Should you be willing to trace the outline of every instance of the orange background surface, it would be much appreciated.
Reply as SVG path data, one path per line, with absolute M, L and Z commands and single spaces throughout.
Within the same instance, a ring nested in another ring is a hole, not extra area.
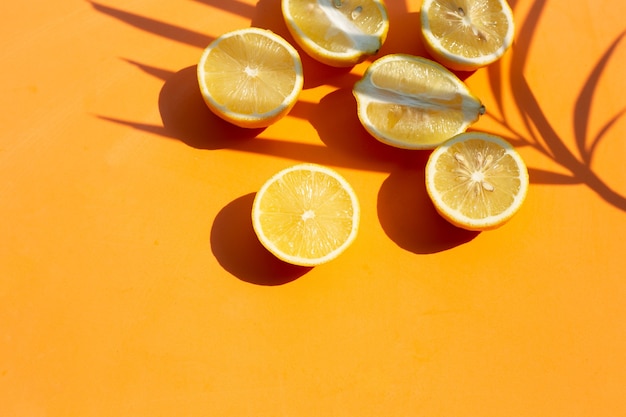
M 203 48 L 223 32 L 252 25 L 271 29 L 293 42 L 281 20 L 279 0 L 96 0 L 24 0 L 0 5 L 0 89 L 0 416 L 348 416 L 613 417 L 626 415 L 626 169 L 626 77 L 625 7 L 622 0 L 550 1 L 513 1 L 517 28 L 514 46 L 498 64 L 461 76 L 489 110 L 473 128 L 502 135 L 516 145 L 530 168 L 531 187 L 523 208 L 507 225 L 492 232 L 472 233 L 453 228 L 436 214 L 423 187 L 426 152 L 394 149 L 375 141 L 359 124 L 351 88 L 370 62 L 343 71 L 323 66 L 302 54 L 306 86 L 290 115 L 265 130 L 248 131 L 232 127 L 211 114 L 200 99 L 194 69 Z M 291 267 L 276 260 L 260 246 L 251 228 L 250 211 L 255 192 L 274 172 L 301 161 L 332 166 L 352 184 L 360 199 L 363 220 L 356 242 L 336 261 L 314 268 Z M 418 37 L 420 1 L 387 0 L 391 31 L 380 55 L 395 52 L 425 55 Z

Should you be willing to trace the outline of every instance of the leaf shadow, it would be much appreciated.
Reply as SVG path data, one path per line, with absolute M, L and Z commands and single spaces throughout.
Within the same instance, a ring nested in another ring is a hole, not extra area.
M 245 17 L 250 17 L 254 15 L 255 11 L 255 6 L 236 0 L 230 0 L 226 1 L 222 0 L 193 0 L 206 5 L 210 7 L 224 10 L 229 12 L 233 14 Z
M 196 71 L 196 66 L 191 66 L 173 73 L 142 65 L 142 69 L 149 73 L 167 77 L 159 93 L 158 104 L 162 125 L 157 125 L 125 120 L 113 117 L 97 115 L 98 118 L 119 124 L 128 126 L 141 131 L 180 141 L 191 147 L 198 149 L 213 150 L 235 147 L 247 140 L 252 139 L 259 135 L 264 129 L 244 129 L 231 124 L 218 117 L 210 111 L 204 102 L 197 84 Z
M 158 20 L 153 19 L 143 15 L 130 12 L 93 1 L 87 0 L 94 10 L 132 26 L 150 33 L 189 45 L 204 48 L 215 39 L 202 33 L 171 24 Z
M 516 37 L 516 42 L 512 51 L 510 68 L 507 74 L 499 61 L 487 69 L 491 88 L 496 98 L 496 103 L 501 119 L 490 113 L 491 117 L 509 132 L 508 138 L 515 146 L 527 146 L 555 161 L 570 173 L 560 174 L 529 166 L 530 179 L 532 183 L 551 184 L 585 184 L 604 200 L 622 211 L 626 211 L 626 197 L 610 187 L 591 167 L 593 153 L 598 144 L 621 116 L 626 112 L 626 108 L 615 115 L 591 138 L 588 129 L 592 106 L 592 98 L 596 93 L 599 80 L 613 53 L 626 32 L 622 32 L 612 43 L 595 65 L 577 99 L 572 117 L 576 147 L 580 157 L 570 150 L 543 110 L 535 94 L 524 73 L 530 49 L 539 20 L 546 4 L 546 0 L 539 0 L 534 2 Z M 508 120 L 503 98 L 503 92 L 508 82 L 516 104 L 515 109 L 522 118 L 523 129 L 516 127 Z
M 626 108 L 622 109 L 603 126 L 595 137 L 590 142 L 588 129 L 590 116 L 592 109 L 592 100 L 603 72 L 615 50 L 626 34 L 626 30 L 616 38 L 596 64 L 586 82 L 577 99 L 573 116 L 574 130 L 579 153 L 581 154 L 583 162 L 590 167 L 594 152 L 598 143 L 609 130 L 612 125 L 624 114 Z

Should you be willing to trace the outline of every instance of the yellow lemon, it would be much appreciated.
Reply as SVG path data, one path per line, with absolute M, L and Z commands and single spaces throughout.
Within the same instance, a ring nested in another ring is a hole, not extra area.
M 469 71 L 491 64 L 500 58 L 512 44 L 514 35 L 514 21 L 511 9 L 506 0 L 424 0 L 420 11 L 421 25 L 421 32 L 426 48 L 433 58 L 449 68 L 457 70 Z
M 357 102 L 358 116 L 362 124 L 369 133 L 381 142 L 400 148 L 415 149 L 432 149 L 446 140 L 459 133 L 463 132 L 485 112 L 485 108 L 477 97 L 473 95 L 461 80 L 440 64 L 425 58 L 401 54 L 391 54 L 374 61 L 365 72 L 362 78 L 354 85 L 353 92 Z
M 525 163 L 513 146 L 500 137 L 480 132 L 468 132 L 459 135 L 445 142 L 431 153 L 425 169 L 426 189 L 435 207 L 440 214 L 454 225 L 469 230 L 486 230 L 498 227 L 508 221 L 520 208 L 525 199 L 529 184 L 528 172 Z
M 288 29 L 299 46 L 311 57 L 327 65 L 339 67 L 345 67 L 352 66 L 377 53 L 385 41 L 389 26 L 388 16 L 384 2 L 380 0 L 282 0 L 281 6 L 284 19 Z
M 238 126 L 248 128 L 266 127 L 284 117 L 296 103 L 303 86 L 303 76 L 301 60 L 295 48 L 280 36 L 268 30 L 256 28 L 246 28 L 226 33 L 214 40 L 202 53 L 197 69 L 198 82 L 205 102 L 214 113 L 223 119 Z
M 359 204 L 355 193 L 347 181 L 332 169 L 317 164 L 300 164 L 285 169 L 272 176 L 261 188 L 256 195 L 253 203 L 252 214 L 253 228 L 261 243 L 279 259 L 292 264 L 304 266 L 315 266 L 334 259 L 350 246 L 357 234 L 360 216 Z

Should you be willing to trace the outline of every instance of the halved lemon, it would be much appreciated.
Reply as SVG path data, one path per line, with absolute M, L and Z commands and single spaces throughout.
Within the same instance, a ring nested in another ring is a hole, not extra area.
M 527 194 L 529 182 L 528 172 L 525 163 L 513 146 L 500 137 L 480 132 L 467 132 L 450 139 L 433 151 L 426 165 L 425 172 L 426 189 L 437 211 L 455 226 L 470 230 L 487 230 L 496 228 L 507 222 L 520 208 Z
M 491 64 L 500 58 L 512 44 L 514 35 L 514 21 L 512 11 L 506 0 L 423 0 L 420 13 L 421 23 L 421 32 L 425 46 L 432 57 L 449 68 L 456 70 L 469 71 Z
M 295 104 L 303 87 L 303 76 L 301 60 L 295 48 L 280 36 L 268 30 L 257 28 L 245 28 L 226 33 L 214 40 L 202 53 L 197 69 L 197 73 L 200 89 L 205 102 L 214 113 L 223 119 L 238 126 L 248 128 L 266 127 L 284 117 Z
M 355 193 L 347 181 L 332 169 L 317 164 L 299 164 L 285 169 L 272 176 L 261 188 L 255 196 L 252 211 L 252 221 L 254 230 L 263 246 L 280 259 L 291 264 L 306 266 L 315 266 L 334 259 L 350 246 L 357 234 L 360 216 L 359 204 Z
M 432 149 L 451 137 L 464 131 L 485 112 L 485 108 L 477 97 L 473 95 L 462 81 L 442 65 L 425 58 L 401 54 L 391 54 L 374 61 L 365 72 L 361 80 L 355 83 L 353 90 L 358 106 L 358 116 L 362 124 L 371 135 L 382 142 L 399 148 L 416 149 Z
M 327 65 L 339 67 L 345 67 L 352 66 L 377 53 L 385 41 L 389 27 L 389 21 L 385 5 L 382 0 L 282 0 L 281 6 L 284 19 L 289 30 L 298 45 L 311 57 Z

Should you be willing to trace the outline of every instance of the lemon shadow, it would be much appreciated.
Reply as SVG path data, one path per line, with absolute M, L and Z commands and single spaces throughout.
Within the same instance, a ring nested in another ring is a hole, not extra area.
M 159 94 L 158 105 L 163 125 L 163 129 L 166 136 L 178 139 L 192 147 L 200 149 L 219 149 L 231 147 L 245 140 L 255 138 L 265 129 L 251 129 L 241 128 L 225 121 L 212 113 L 204 102 L 197 82 L 197 65 L 185 68 L 175 73 L 166 80 Z
M 407 12 L 405 4 L 400 8 L 398 2 L 387 2 L 387 10 L 390 24 L 386 40 L 376 56 L 372 57 L 371 61 L 388 54 L 399 53 L 409 54 L 419 56 L 425 56 L 427 53 L 420 37 L 420 12 Z
M 436 211 L 426 191 L 423 163 L 411 169 L 402 169 L 391 173 L 381 186 L 378 196 L 377 209 L 380 223 L 386 235 L 400 247 L 410 252 L 418 254 L 430 254 L 448 250 L 469 242 L 478 236 L 479 232 L 468 231 L 454 226 L 441 217 Z M 428 151 L 419 151 L 425 159 L 430 155 Z
M 284 285 L 302 276 L 313 268 L 293 265 L 281 261 L 263 247 L 253 230 L 251 216 L 252 205 L 256 193 L 250 193 L 234 200 L 225 206 L 215 217 L 210 235 L 211 250 L 220 265 L 227 271 L 239 279 L 252 284 L 268 286 Z
M 357 110 L 357 104 L 350 87 L 337 89 L 323 97 L 315 108 L 310 111 L 308 119 L 316 130 L 321 140 L 330 150 L 342 160 L 342 165 L 367 171 L 374 171 L 391 172 L 399 166 L 413 165 L 417 154 L 413 151 L 397 148 L 384 144 L 376 139 L 367 132 L 359 120 Z

